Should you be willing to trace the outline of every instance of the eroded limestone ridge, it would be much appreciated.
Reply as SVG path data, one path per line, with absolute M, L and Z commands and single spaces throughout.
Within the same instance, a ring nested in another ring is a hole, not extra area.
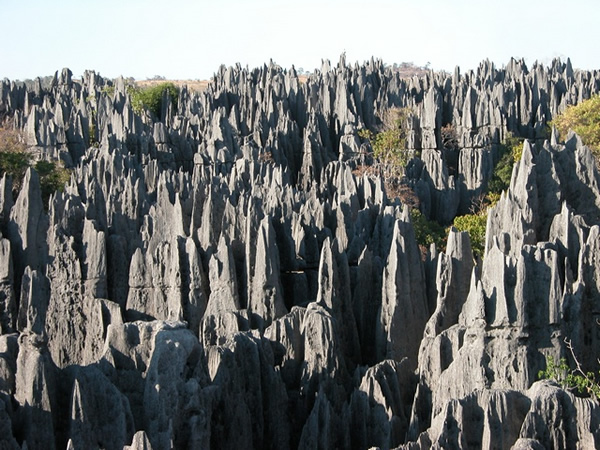
M 28 170 L 16 200 L 8 176 L 0 180 L 0 446 L 7 448 L 141 449 L 194 448 L 600 448 L 600 409 L 595 399 L 581 398 L 551 382 L 536 380 L 547 359 L 567 356 L 564 338 L 570 339 L 585 370 L 597 370 L 600 351 L 600 178 L 592 155 L 575 134 L 562 143 L 546 135 L 546 125 L 559 111 L 600 91 L 600 73 L 574 71 L 569 62 L 531 68 L 513 60 L 502 70 L 485 61 L 476 72 L 434 73 L 405 80 L 377 60 L 349 67 L 342 58 L 335 69 L 327 63 L 306 81 L 272 64 L 250 71 L 239 67 L 221 68 L 202 94 L 181 90 L 176 106 L 166 95 L 159 117 L 134 112 L 124 80 L 108 81 L 89 71 L 77 82 L 66 69 L 48 86 L 1 82 L 0 111 L 39 157 L 60 158 L 73 170 L 70 183 L 44 206 L 37 172 Z M 508 190 L 489 213 L 484 258 L 475 262 L 468 234 L 451 229 L 444 252 L 431 248 L 425 256 L 417 244 L 408 206 L 387 195 L 383 180 L 355 169 L 371 162 L 357 130 L 376 126 L 384 110 L 409 106 L 414 113 L 406 142 L 422 156 L 408 164 L 406 182 L 416 190 L 423 213 L 445 224 L 466 210 L 490 178 L 500 144 L 509 132 L 527 139 Z M 441 132 L 451 124 L 458 146 L 444 149 Z

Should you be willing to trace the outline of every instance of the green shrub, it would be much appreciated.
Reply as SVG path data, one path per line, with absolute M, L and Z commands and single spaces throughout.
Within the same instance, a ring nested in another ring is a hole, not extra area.
M 11 152 L 0 152 L 0 171 L 3 175 L 5 173 L 11 176 L 15 188 L 19 187 L 27 169 L 30 165 L 31 160 L 31 156 L 23 152 L 13 151 Z
M 514 160 L 512 152 L 505 152 L 501 157 L 495 167 L 491 178 L 488 184 L 488 194 L 499 194 L 503 191 L 507 190 L 509 186 L 512 173 L 512 169 L 514 165 Z
M 454 219 L 453 226 L 459 231 L 467 231 L 469 234 L 471 245 L 474 255 L 482 258 L 484 253 L 485 243 L 485 238 L 487 218 L 487 214 L 480 212 L 476 214 L 470 214 L 458 216 Z
M 156 117 L 160 117 L 162 107 L 163 93 L 166 91 L 174 106 L 177 107 L 179 90 L 172 82 L 165 82 L 153 86 L 145 87 L 137 87 L 132 85 L 128 87 L 128 92 L 130 96 L 133 109 L 137 114 L 141 114 L 144 110 L 148 110 Z
M 36 163 L 34 167 L 39 176 L 42 195 L 44 205 L 47 205 L 50 197 L 55 191 L 63 191 L 66 184 L 69 182 L 71 173 L 70 170 L 66 169 L 60 161 L 47 161 L 41 160 Z
M 447 234 L 445 228 L 435 221 L 428 220 L 418 209 L 411 209 L 411 219 L 417 242 L 424 252 L 432 243 L 435 244 L 438 251 L 444 251 L 446 246 Z
M 48 205 L 48 200 L 51 194 L 57 190 L 62 190 L 70 178 L 70 171 L 64 167 L 60 161 L 39 161 L 34 163 L 32 156 L 27 149 L 24 143 L 20 139 L 17 131 L 4 128 L 0 128 L 0 176 L 6 173 L 11 177 L 13 189 L 13 198 L 17 196 L 21 188 L 24 176 L 29 167 L 33 167 L 39 175 L 43 201 L 46 206 Z
M 88 147 L 95 147 L 99 146 L 99 143 L 96 136 L 96 134 L 95 115 L 93 114 L 90 120 L 90 124 L 88 130 Z
M 379 132 L 375 133 L 370 130 L 363 129 L 358 131 L 358 135 L 364 140 L 368 140 L 373 150 L 373 156 L 379 160 L 385 167 L 388 173 L 394 175 L 400 175 L 410 158 L 410 153 L 406 148 L 406 140 L 408 128 L 407 123 L 412 113 L 410 108 L 392 108 L 383 115 L 381 129 Z
M 467 231 L 469 234 L 474 255 L 482 258 L 484 253 L 487 218 L 487 211 L 488 207 L 493 206 L 500 198 L 501 193 L 509 188 L 514 164 L 521 159 L 524 139 L 509 135 L 502 143 L 499 150 L 500 157 L 494 168 L 492 176 L 488 183 L 486 191 L 474 199 L 471 208 L 471 214 L 455 217 L 453 225 L 459 231 Z
M 568 364 L 566 358 L 561 358 L 557 364 L 552 356 L 547 356 L 546 359 L 547 368 L 538 372 L 538 379 L 550 379 L 555 381 L 561 385 L 565 389 L 575 389 L 581 394 L 593 395 L 596 399 L 600 399 L 600 386 L 595 379 L 595 374 L 592 372 L 583 373 L 580 368 L 575 369 L 571 369 Z
M 554 118 L 550 125 L 554 125 L 562 138 L 566 137 L 569 130 L 575 131 L 581 138 L 585 145 L 589 147 L 598 161 L 600 154 L 600 95 L 594 95 L 589 99 L 585 100 L 577 105 L 568 107 L 563 113 Z
M 407 128 L 407 123 L 412 111 L 408 108 L 400 108 L 398 109 L 392 109 L 388 111 L 383 120 L 383 130 L 379 133 L 375 135 L 372 145 L 375 157 L 380 159 L 385 163 L 404 167 L 407 163 L 409 158 L 406 146 Z
M 371 130 L 364 128 L 363 129 L 359 129 L 357 135 L 364 141 L 369 141 L 369 142 L 374 139 L 374 134 Z
M 392 164 L 396 166 L 405 166 L 407 161 L 406 154 L 404 150 L 405 143 L 403 139 L 400 129 L 394 128 L 376 134 L 373 141 L 371 141 L 372 147 L 374 151 L 374 156 L 387 164 Z
M 516 162 L 521 159 L 523 144 L 523 139 L 509 135 L 500 147 L 500 158 L 495 167 L 487 188 L 488 199 L 488 203 L 493 204 L 499 199 L 501 192 L 507 190 L 510 184 L 513 168 Z
M 106 85 L 102 88 L 101 92 L 105 94 L 110 97 L 112 97 L 114 94 L 115 90 L 115 86 L 111 85 Z

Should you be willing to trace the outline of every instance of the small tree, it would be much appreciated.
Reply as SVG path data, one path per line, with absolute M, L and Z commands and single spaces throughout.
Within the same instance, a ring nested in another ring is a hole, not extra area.
M 538 372 L 538 379 L 550 379 L 555 381 L 560 384 L 563 389 L 568 389 L 573 390 L 581 394 L 588 395 L 597 401 L 600 401 L 600 385 L 596 378 L 596 374 L 592 372 L 585 372 L 581 366 L 575 354 L 570 340 L 565 339 L 566 344 L 576 365 L 576 369 L 571 369 L 567 362 L 567 358 L 561 358 L 557 364 L 552 356 L 546 356 L 546 369 Z
M 159 117 L 162 109 L 162 101 L 165 90 L 171 99 L 172 104 L 177 108 L 179 90 L 172 82 L 166 82 L 143 88 L 130 85 L 128 88 L 128 92 L 130 96 L 133 109 L 137 114 L 141 114 L 143 110 L 147 110 L 154 114 L 155 117 Z
M 404 168 L 409 160 L 409 153 L 406 147 L 406 139 L 408 132 L 408 123 L 411 113 L 410 108 L 395 108 L 389 110 L 383 115 L 382 126 L 383 130 L 375 136 L 375 141 L 373 144 L 374 156 L 380 159 L 386 164 L 391 165 L 397 168 Z
M 485 238 L 487 219 L 487 213 L 482 211 L 478 213 L 458 216 L 454 219 L 453 226 L 459 231 L 467 231 L 471 241 L 471 245 L 474 255 L 481 257 L 483 256 L 485 245 Z
M 62 161 L 53 161 L 39 160 L 34 166 L 35 170 L 39 174 L 42 197 L 44 205 L 47 205 L 50 197 L 55 191 L 62 191 L 70 179 L 71 172 L 63 166 Z
M 433 220 L 429 220 L 417 209 L 415 208 L 411 210 L 411 220 L 412 222 L 416 240 L 421 250 L 422 256 L 426 254 L 427 250 L 431 244 L 435 244 L 438 251 L 444 251 L 446 247 L 447 234 L 447 230 L 437 222 Z
M 411 156 L 410 152 L 406 147 L 406 139 L 408 132 L 408 121 L 412 113 L 410 108 L 393 108 L 385 111 L 381 118 L 382 123 L 379 132 L 375 133 L 370 130 L 359 130 L 359 136 L 363 139 L 369 141 L 373 151 L 373 155 L 381 163 L 385 178 L 402 176 L 403 171 Z

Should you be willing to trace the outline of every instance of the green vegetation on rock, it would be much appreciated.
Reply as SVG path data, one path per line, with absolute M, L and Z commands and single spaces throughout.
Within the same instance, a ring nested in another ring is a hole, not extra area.
M 115 87 L 112 85 L 107 85 L 102 88 L 101 92 L 111 97 L 113 96 L 115 91 Z
M 15 130 L 7 128 L 0 128 L 0 175 L 8 174 L 12 179 L 13 193 L 16 194 L 20 189 L 24 175 L 31 164 L 31 155 L 27 150 L 25 145 L 21 140 L 19 135 Z
M 469 235 L 473 252 L 477 257 L 483 257 L 485 246 L 485 241 L 487 218 L 487 212 L 482 211 L 478 213 L 458 216 L 454 219 L 453 226 L 459 231 L 466 231 Z
M 141 114 L 145 110 L 149 111 L 156 117 L 160 117 L 164 93 L 166 92 L 171 99 L 172 104 L 177 108 L 177 105 L 179 90 L 172 82 L 165 82 L 154 86 L 142 87 L 138 87 L 131 85 L 128 88 L 128 92 L 130 96 L 133 109 L 137 114 Z
M 557 363 L 552 356 L 546 356 L 546 369 L 538 372 L 538 379 L 547 379 L 556 381 L 564 389 L 574 389 L 581 394 L 586 394 L 594 397 L 600 400 L 600 386 L 596 380 L 593 372 L 584 373 L 579 366 L 575 369 L 571 369 L 567 362 L 566 358 L 561 358 Z
M 570 106 L 561 114 L 554 118 L 550 125 L 555 126 L 561 138 L 565 138 L 570 129 L 578 134 L 584 143 L 591 149 L 595 156 L 597 161 L 600 160 L 600 95 L 595 95 L 590 98 L 574 106 Z
M 70 178 L 70 171 L 63 166 L 62 162 L 57 160 L 51 161 L 42 160 L 34 162 L 32 156 L 20 138 L 19 134 L 14 130 L 0 127 L 0 176 L 6 174 L 10 176 L 12 180 L 13 192 L 13 198 L 17 196 L 21 188 L 24 176 L 28 168 L 33 167 L 39 175 L 43 202 L 47 206 L 50 195 L 58 190 L 62 191 Z
M 499 153 L 500 157 L 494 168 L 492 176 L 488 183 L 486 191 L 480 196 L 474 200 L 471 209 L 471 214 L 467 214 L 456 217 L 453 222 L 453 226 L 459 231 L 467 231 L 469 234 L 474 255 L 483 258 L 485 247 L 485 239 L 487 220 L 487 210 L 499 200 L 501 193 L 509 188 L 514 165 L 521 159 L 523 144 L 523 139 L 509 135 L 501 145 Z
M 429 220 L 417 209 L 411 209 L 411 220 L 415 234 L 416 240 L 420 247 L 427 249 L 433 243 L 439 251 L 443 251 L 446 246 L 447 234 L 447 230 L 437 222 L 433 220 Z
M 434 220 L 429 220 L 416 208 L 411 211 L 411 219 L 417 242 L 424 251 L 433 243 L 438 251 L 445 251 L 449 229 L 442 226 Z M 483 257 L 485 245 L 485 236 L 486 230 L 487 214 L 483 213 L 471 214 L 456 217 L 452 225 L 459 231 L 467 231 L 469 235 L 474 256 Z
M 521 159 L 523 144 L 523 139 L 509 135 L 501 145 L 499 153 L 500 157 L 495 167 L 491 178 L 488 184 L 487 191 L 488 204 L 493 205 L 499 198 L 501 193 L 507 190 L 510 184 L 513 168 L 517 161 Z
M 406 140 L 408 128 L 407 123 L 412 113 L 410 108 L 392 108 L 383 115 L 381 128 L 379 132 L 375 133 L 370 130 L 366 129 L 359 130 L 358 134 L 363 139 L 369 141 L 373 151 L 373 156 L 379 160 L 385 167 L 387 172 L 397 175 L 401 174 L 411 156 L 411 152 L 406 147 Z
M 61 161 L 51 161 L 41 160 L 33 165 L 40 178 L 40 186 L 44 205 L 47 205 L 50 197 L 55 191 L 62 191 L 70 179 L 71 171 L 64 167 Z

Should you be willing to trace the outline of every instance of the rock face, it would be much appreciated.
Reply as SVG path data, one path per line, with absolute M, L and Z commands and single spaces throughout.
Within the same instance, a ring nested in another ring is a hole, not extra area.
M 598 371 L 600 275 L 600 179 L 592 154 L 575 134 L 562 143 L 545 138 L 546 123 L 567 107 L 600 91 L 600 74 L 573 70 L 569 62 L 529 68 L 514 59 L 502 70 L 485 61 L 476 72 L 434 73 L 407 79 L 375 60 L 350 68 L 342 58 L 335 69 L 327 62 L 305 81 L 273 64 L 254 70 L 221 67 L 204 92 L 194 94 L 183 87 L 175 104 L 166 96 L 159 116 L 134 113 L 124 80 L 106 80 L 91 71 L 75 82 L 66 68 L 47 85 L 0 82 L 0 109 L 38 157 L 61 158 L 72 171 L 71 181 L 44 206 L 37 172 L 29 170 L 15 199 L 9 177 L 0 179 L 0 446 L 8 448 L 153 448 L 600 448 L 600 409 L 598 402 L 537 378 L 548 356 L 571 358 L 564 341 L 569 339 L 584 370 Z M 499 156 L 498 147 L 509 133 L 526 138 L 522 158 L 514 167 L 510 187 L 489 212 L 483 260 L 474 261 L 469 235 L 450 228 L 445 249 L 420 249 L 410 211 L 370 169 L 370 146 L 359 137 L 358 129 L 376 128 L 389 108 L 409 108 L 408 150 L 421 154 L 407 165 L 404 183 L 413 187 L 423 214 L 446 225 L 469 208 L 486 187 Z

